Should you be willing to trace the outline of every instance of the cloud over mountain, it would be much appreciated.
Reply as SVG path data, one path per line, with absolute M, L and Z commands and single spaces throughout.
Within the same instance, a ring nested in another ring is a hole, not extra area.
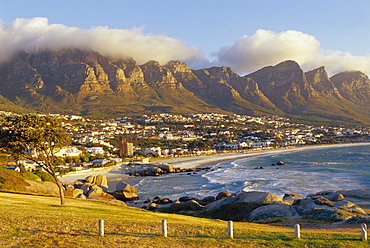
M 30 52 L 45 49 L 57 50 L 70 47 L 81 48 L 89 48 L 99 52 L 104 55 L 109 56 L 131 56 L 139 63 L 144 63 L 150 60 L 156 60 L 163 64 L 171 60 L 179 60 L 190 63 L 194 60 L 202 59 L 203 55 L 197 48 L 189 47 L 179 40 L 162 35 L 143 34 L 143 28 L 125 29 L 113 29 L 101 26 L 85 30 L 75 27 L 69 27 L 59 24 L 48 24 L 48 18 L 38 17 L 31 19 L 25 19 L 19 18 L 9 24 L 0 24 L 0 60 L 4 61 L 11 57 L 16 52 L 21 51 Z
M 331 74 L 347 70 L 359 70 L 370 75 L 370 56 L 355 56 L 349 53 L 322 49 L 320 42 L 313 36 L 299 31 L 289 30 L 279 33 L 261 29 L 251 36 L 244 35 L 231 46 L 223 46 L 215 53 L 216 59 L 210 62 L 198 48 L 186 46 L 181 40 L 162 35 L 148 34 L 143 34 L 143 28 L 121 29 L 114 29 L 103 26 L 94 27 L 89 29 L 83 29 L 75 27 L 70 27 L 60 24 L 50 24 L 47 18 L 37 17 L 32 19 L 19 18 L 10 23 L 0 23 L 0 62 L 5 61 L 19 51 L 32 52 L 45 49 L 57 50 L 65 48 L 88 48 L 107 56 L 119 57 L 132 56 L 140 65 L 150 60 L 155 60 L 163 64 L 171 60 L 178 60 L 186 63 L 192 68 L 203 68 L 215 65 L 232 67 L 235 71 L 242 74 L 252 72 L 264 66 L 273 65 L 285 60 L 295 60 L 307 71 L 324 65 L 327 71 Z
M 217 63 L 221 65 L 226 65 L 231 67 L 236 71 L 240 73 L 247 73 L 268 65 L 274 65 L 285 60 L 296 60 L 306 70 L 310 70 L 324 65 L 330 73 L 334 73 L 347 70 L 360 70 L 370 75 L 370 56 L 355 56 L 349 53 L 337 51 L 324 50 L 321 46 L 320 43 L 314 36 L 300 32 L 301 31 L 290 30 L 278 33 L 271 31 L 259 29 L 254 35 L 250 36 L 245 35 L 236 41 L 232 46 L 225 46 L 220 48 L 215 54 L 217 58 Z

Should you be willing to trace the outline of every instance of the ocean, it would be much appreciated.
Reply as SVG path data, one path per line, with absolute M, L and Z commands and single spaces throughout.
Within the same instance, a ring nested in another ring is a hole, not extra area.
M 214 170 L 202 171 L 197 174 L 187 175 L 187 173 L 168 174 L 158 177 L 145 177 L 134 185 L 138 190 L 140 199 L 151 199 L 156 196 L 175 200 L 183 196 L 190 196 L 202 199 L 207 196 L 217 196 L 218 192 L 226 191 L 233 193 L 240 191 L 264 191 L 274 193 L 281 197 L 286 193 L 294 193 L 304 196 L 326 190 L 370 188 L 370 144 L 356 146 L 323 146 L 297 151 L 288 150 L 274 154 L 270 154 L 221 162 L 210 166 Z M 271 166 L 279 161 L 283 161 L 285 165 Z M 260 167 L 264 169 L 255 169 Z

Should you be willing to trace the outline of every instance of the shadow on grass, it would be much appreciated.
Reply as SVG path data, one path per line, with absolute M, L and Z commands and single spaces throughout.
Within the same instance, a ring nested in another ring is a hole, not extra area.
M 68 231 L 50 231 L 46 230 L 32 229 L 19 229 L 26 232 L 37 233 L 47 233 L 51 234 L 66 235 L 77 236 L 81 235 L 90 236 L 95 236 L 99 234 L 90 231 L 74 230 L 73 229 Z
M 352 237 L 344 238 L 345 237 L 335 238 L 330 238 L 330 239 L 322 237 L 302 237 L 300 240 L 293 237 L 284 236 L 286 237 L 278 236 L 261 237 L 245 236 L 235 236 L 231 239 L 226 236 L 222 237 L 214 237 L 206 235 L 168 235 L 168 238 L 197 238 L 206 240 L 209 239 L 228 240 L 256 240 L 273 241 L 280 240 L 284 242 L 289 242 L 301 240 L 302 241 L 339 241 L 341 242 L 346 241 L 357 242 L 355 241 L 363 242 L 367 241 L 361 241 L 360 237 L 356 238 Z M 75 229 L 64 231 L 55 231 L 35 229 L 19 229 L 22 231 L 33 233 L 45 233 L 61 235 L 77 236 L 81 236 L 96 237 L 100 235 L 96 232 L 83 230 L 75 230 Z M 106 232 L 104 236 L 123 236 L 149 238 L 153 238 L 164 237 L 160 234 L 136 233 L 136 232 L 119 233 L 115 232 Z
M 305 238 L 305 237 L 300 238 L 303 240 L 314 240 L 312 241 L 319 240 L 324 240 L 339 241 L 361 241 L 361 238 L 360 237 L 356 238 L 318 238 L 312 237 L 314 238 L 309 237 Z

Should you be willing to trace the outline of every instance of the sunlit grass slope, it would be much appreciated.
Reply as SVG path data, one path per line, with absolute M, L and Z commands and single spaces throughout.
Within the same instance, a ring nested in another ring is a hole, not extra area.
M 51 197 L 6 193 L 0 193 L 0 247 L 369 247 L 367 242 L 359 240 L 360 235 L 352 233 L 342 233 L 313 231 L 309 232 L 302 231 L 302 239 L 295 239 L 293 228 L 275 227 L 250 223 L 234 223 L 234 239 L 227 239 L 227 222 L 223 221 L 197 218 L 172 214 L 154 213 L 138 209 L 98 201 L 74 199 L 67 199 L 65 207 L 58 205 L 59 199 L 55 197 Z M 167 219 L 168 227 L 168 238 L 161 237 L 161 219 Z M 105 236 L 98 236 L 98 219 L 105 219 Z

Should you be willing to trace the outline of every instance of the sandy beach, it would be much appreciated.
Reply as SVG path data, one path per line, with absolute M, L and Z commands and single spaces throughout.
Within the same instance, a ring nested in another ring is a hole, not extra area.
M 203 156 L 184 157 L 176 158 L 168 158 L 161 160 L 157 160 L 152 163 L 167 163 L 175 167 L 182 168 L 192 168 L 204 166 L 213 165 L 225 161 L 246 158 L 248 157 L 263 156 L 281 153 L 298 151 L 311 149 L 341 147 L 357 146 L 364 145 L 369 145 L 369 143 L 355 143 L 353 144 L 336 144 L 332 145 L 310 146 L 287 148 L 264 150 L 252 151 L 248 151 L 240 153 L 232 153 Z M 79 179 L 83 179 L 91 175 L 105 175 L 108 180 L 108 184 L 114 184 L 118 181 L 122 180 L 132 185 L 134 185 L 144 178 L 142 177 L 127 176 L 122 169 L 121 171 L 121 166 L 114 166 L 107 168 L 86 172 L 74 174 L 70 174 L 60 177 L 61 182 L 65 184 L 71 184 Z

